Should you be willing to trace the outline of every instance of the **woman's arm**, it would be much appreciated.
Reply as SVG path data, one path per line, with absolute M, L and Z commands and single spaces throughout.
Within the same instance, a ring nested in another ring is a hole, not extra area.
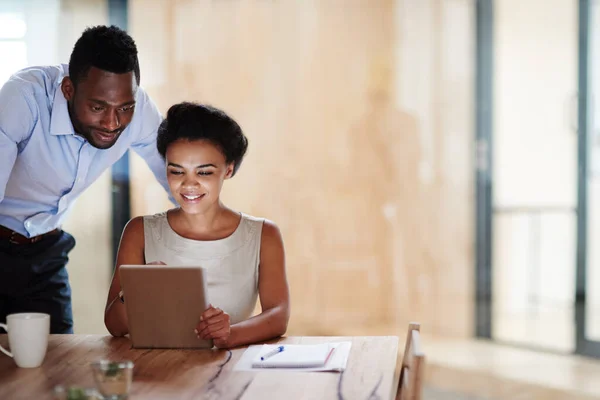
M 229 319 L 227 315 L 223 318 L 224 311 L 210 307 L 202 316 L 202 320 L 198 326 L 199 337 L 206 339 L 213 338 L 215 346 L 222 348 L 234 347 L 265 340 L 280 336 L 286 332 L 290 314 L 289 292 L 285 269 L 285 257 L 282 236 L 277 226 L 272 221 L 265 221 L 263 225 L 261 242 L 258 289 L 262 310 L 260 314 L 239 323 L 229 326 Z
M 117 256 L 116 265 L 108 295 L 107 300 L 104 319 L 106 327 L 112 336 L 123 336 L 129 333 L 127 316 L 125 306 L 121 301 L 119 297 L 121 286 L 119 276 L 119 269 L 121 265 L 141 265 L 145 264 L 144 249 L 144 232 L 143 217 L 136 217 L 127 224 L 122 235 Z

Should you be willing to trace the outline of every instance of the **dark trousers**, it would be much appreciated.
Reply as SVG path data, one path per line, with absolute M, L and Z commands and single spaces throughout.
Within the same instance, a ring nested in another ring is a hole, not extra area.
M 68 259 L 68 253 L 75 247 L 75 238 L 63 231 L 59 234 L 47 237 L 33 244 L 15 244 L 0 238 L 0 322 L 5 322 L 8 314 L 24 312 L 37 312 L 50 314 L 51 333 L 73 333 L 73 322 L 71 300 L 71 293 L 66 266 Z

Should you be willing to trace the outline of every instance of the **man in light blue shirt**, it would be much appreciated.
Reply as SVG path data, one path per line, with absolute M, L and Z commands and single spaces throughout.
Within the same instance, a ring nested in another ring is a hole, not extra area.
M 0 322 L 9 314 L 19 312 L 43 312 L 51 315 L 51 333 L 72 333 L 71 293 L 66 266 L 69 251 L 75 246 L 75 239 L 60 228 L 75 199 L 130 148 L 143 157 L 158 180 L 168 192 L 164 162 L 156 148 L 157 129 L 163 117 L 146 93 L 139 86 L 140 76 L 136 45 L 130 35 L 115 27 L 98 26 L 85 31 L 75 45 L 68 65 L 29 68 L 15 73 L 0 90 Z

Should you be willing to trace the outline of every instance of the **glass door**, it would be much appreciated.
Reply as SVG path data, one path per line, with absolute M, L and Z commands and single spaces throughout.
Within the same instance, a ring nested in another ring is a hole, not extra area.
M 600 203 L 600 0 L 555 0 L 549 8 L 543 0 L 482 0 L 478 3 L 477 216 L 477 285 L 476 336 L 548 350 L 600 357 Z
M 498 341 L 561 352 L 572 352 L 575 347 L 574 315 L 577 237 L 577 146 L 578 6 L 571 0 L 553 0 L 551 8 L 542 0 L 494 0 L 492 103 L 493 122 L 492 179 L 494 188 L 492 196 L 492 235 L 491 246 L 492 278 L 491 337 Z

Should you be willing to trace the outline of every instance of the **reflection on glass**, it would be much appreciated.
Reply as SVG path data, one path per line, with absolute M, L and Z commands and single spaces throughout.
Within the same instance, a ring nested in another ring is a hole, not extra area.
M 577 3 L 566 1 L 552 3 L 554 7 L 540 7 L 539 3 L 516 0 L 494 1 L 493 131 L 494 137 L 493 244 L 493 285 L 492 335 L 494 339 L 535 347 L 568 352 L 574 349 L 574 305 L 576 245 L 577 159 L 576 105 L 578 48 Z M 538 46 L 545 42 L 552 42 L 553 46 Z M 541 52 L 532 52 L 533 47 Z
M 20 39 L 24 38 L 26 31 L 26 25 L 23 14 L 18 13 L 10 13 L 6 12 L 4 13 L 0 13 L 0 39 Z
M 0 58 L 3 62 L 0 62 L 0 86 L 6 82 L 11 75 L 18 70 L 27 66 L 27 48 L 25 40 L 26 26 L 24 15 L 20 13 L 6 12 L 0 12 Z
M 575 237 L 576 221 L 574 211 L 542 211 L 534 209 L 521 209 L 498 212 L 494 219 L 494 227 L 493 294 L 494 292 L 492 335 L 497 340 L 567 352 L 574 350 L 574 305 L 573 290 L 575 279 L 573 264 L 575 249 Z
M 4 84 L 14 72 L 27 66 L 27 49 L 24 41 L 6 41 L 0 40 L 0 58 L 3 60 L 0 63 L 0 86 Z

